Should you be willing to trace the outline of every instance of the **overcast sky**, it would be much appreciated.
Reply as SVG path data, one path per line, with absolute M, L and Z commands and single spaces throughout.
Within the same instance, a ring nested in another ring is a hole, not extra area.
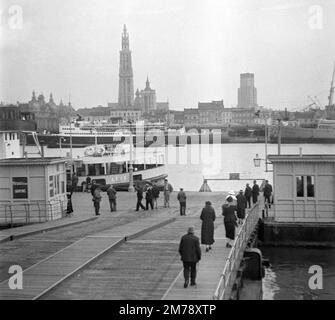
M 57 103 L 62 98 L 64 102 L 68 102 L 70 94 L 73 107 L 91 107 L 117 101 L 118 89 L 119 54 L 123 24 L 127 25 L 132 53 L 135 90 L 144 88 L 147 74 L 160 102 L 169 100 L 171 109 L 197 107 L 198 101 L 224 100 L 226 106 L 236 106 L 240 72 L 251 72 L 255 74 L 255 83 L 258 90 L 258 103 L 267 107 L 278 108 L 302 108 L 310 103 L 307 95 L 318 97 L 322 104 L 326 104 L 335 56 L 335 0 L 190 0 L 35 0 L 1 0 L 0 60 L 0 100 L 7 102 L 30 101 L 32 89 L 47 96 L 52 92 Z M 12 14 L 8 13 L 12 5 L 21 5 L 23 16 L 23 29 L 10 28 Z M 321 6 L 323 17 L 315 9 L 315 5 Z

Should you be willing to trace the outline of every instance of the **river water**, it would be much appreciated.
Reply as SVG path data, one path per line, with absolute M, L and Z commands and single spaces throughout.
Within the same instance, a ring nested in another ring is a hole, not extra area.
M 187 145 L 179 147 L 168 146 L 164 149 L 167 161 L 167 169 L 169 180 L 176 190 L 181 187 L 188 191 L 199 191 L 204 178 L 220 178 L 227 179 L 230 173 L 240 173 L 240 180 L 207 181 L 213 191 L 239 190 L 244 187 L 246 182 L 250 182 L 254 179 L 260 180 L 266 178 L 272 183 L 272 172 L 265 172 L 265 161 L 261 161 L 261 167 L 255 169 L 253 161 L 257 153 L 260 158 L 265 159 L 265 151 L 264 144 L 216 144 L 212 145 Z M 270 260 L 271 267 L 267 269 L 263 283 L 263 298 L 267 300 L 274 300 L 335 299 L 335 249 L 327 249 L 279 247 L 267 247 L 262 249 L 263 255 Z M 303 154 L 335 154 L 335 144 L 282 144 L 281 149 L 281 154 L 299 154 L 301 146 Z M 308 273 L 308 268 L 313 265 L 318 265 L 322 267 L 323 273 L 323 289 L 311 290 L 308 285 L 308 280 L 313 275 Z M 71 150 L 67 149 L 45 149 L 45 156 L 65 156 Z M 268 154 L 277 154 L 277 144 L 268 144 Z M 84 150 L 73 148 L 73 156 L 82 155 Z M 33 151 L 33 147 L 29 147 L 28 151 Z M 269 169 L 272 169 L 270 164 Z

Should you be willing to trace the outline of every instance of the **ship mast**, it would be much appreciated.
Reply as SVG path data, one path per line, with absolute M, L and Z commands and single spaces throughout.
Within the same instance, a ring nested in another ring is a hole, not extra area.
M 333 105 L 334 91 L 334 86 L 335 70 L 335 63 L 334 61 L 334 66 L 332 78 L 330 92 L 329 97 L 328 106 L 332 106 Z

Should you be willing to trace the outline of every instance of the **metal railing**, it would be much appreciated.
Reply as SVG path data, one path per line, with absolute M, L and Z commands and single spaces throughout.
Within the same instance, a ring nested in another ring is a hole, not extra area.
M 257 223 L 259 219 L 259 204 L 257 203 L 249 212 L 246 217 L 240 229 L 237 234 L 235 241 L 231 249 L 227 259 L 217 287 L 213 296 L 213 300 L 223 300 L 226 290 L 229 285 L 231 278 L 232 273 L 238 269 L 240 262 L 243 257 L 244 251 L 247 246 L 250 236 L 254 230 Z
M 0 224 L 4 225 L 8 225 L 11 227 L 18 225 L 34 223 L 40 223 L 56 219 L 60 217 L 64 217 L 66 215 L 67 207 L 65 200 L 58 199 L 60 200 L 44 201 L 36 201 L 32 202 L 16 203 L 0 204 Z

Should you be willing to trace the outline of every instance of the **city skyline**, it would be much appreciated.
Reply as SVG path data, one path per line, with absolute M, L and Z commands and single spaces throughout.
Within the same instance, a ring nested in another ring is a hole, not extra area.
M 28 101 L 33 89 L 47 96 L 52 92 L 57 103 L 62 98 L 65 104 L 70 96 L 75 109 L 100 105 L 107 106 L 107 101 L 117 101 L 120 41 L 123 25 L 126 24 L 131 40 L 135 90 L 142 85 L 148 74 L 153 87 L 157 90 L 159 100 L 169 100 L 171 109 L 195 108 L 199 101 L 224 100 L 226 107 L 236 107 L 240 73 L 255 73 L 259 105 L 272 108 L 301 108 L 311 103 L 307 96 L 317 96 L 322 105 L 326 105 L 331 77 L 335 47 L 330 40 L 334 22 L 330 18 L 330 11 L 335 6 L 331 2 L 309 1 L 223 1 L 204 1 L 183 2 L 171 1 L 167 3 L 148 1 L 128 2 L 114 1 L 110 3 L 103 0 L 98 7 L 87 1 L 59 1 L 57 5 L 34 0 L 16 2 L 22 9 L 23 25 L 21 30 L 11 30 L 6 23 L 6 13 L 12 2 L 3 0 L 1 27 L 1 71 L 0 100 L 12 103 Z M 322 10 L 322 29 L 313 29 L 312 18 L 318 4 Z

